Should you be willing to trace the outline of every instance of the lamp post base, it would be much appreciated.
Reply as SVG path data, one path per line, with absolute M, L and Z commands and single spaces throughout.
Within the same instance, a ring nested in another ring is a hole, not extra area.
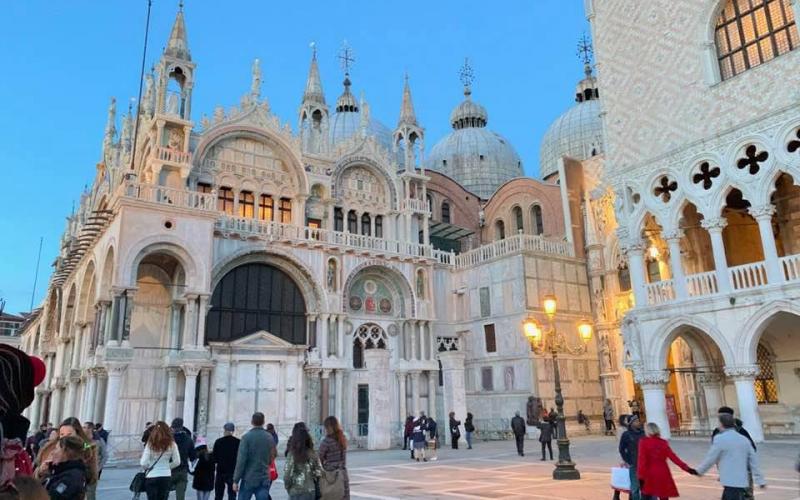
M 557 443 L 559 451 L 559 459 L 553 472 L 553 478 L 556 480 L 576 480 L 580 479 L 580 474 L 571 458 L 569 451 L 569 440 L 565 438 L 557 440 Z M 562 435 L 565 434 L 565 428 L 562 426 Z

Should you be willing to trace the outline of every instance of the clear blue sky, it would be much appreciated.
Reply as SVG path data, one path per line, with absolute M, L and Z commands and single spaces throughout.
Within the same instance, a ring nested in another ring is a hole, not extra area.
M 507 137 L 521 155 L 527 175 L 538 175 L 538 145 L 549 124 L 573 103 L 574 84 L 582 77 L 582 67 L 575 54 L 578 39 L 588 28 L 580 0 L 417 1 L 393 2 L 383 0 L 345 1 L 186 0 L 185 13 L 192 58 L 198 64 L 192 110 L 197 123 L 202 113 L 212 114 L 214 105 L 234 106 L 249 87 L 251 60 L 261 58 L 263 77 L 262 96 L 268 98 L 274 112 L 294 127 L 310 59 L 309 43 L 315 40 L 327 102 L 332 105 L 341 91 L 342 74 L 335 56 L 346 38 L 358 59 L 351 73 L 356 95 L 364 91 L 374 117 L 393 128 L 398 118 L 404 72 L 408 70 L 418 119 L 425 128 L 428 150 L 449 131 L 448 114 L 463 98 L 457 72 L 466 55 L 471 59 L 476 77 L 472 96 L 489 111 L 489 127 Z M 99 156 L 109 97 L 116 95 L 120 112 L 137 93 L 146 0 L 57 2 L 42 0 L 4 2 L 0 48 L 0 170 L 5 188 L 0 200 L 0 297 L 6 298 L 9 313 L 29 309 L 39 237 L 45 238 L 34 307 L 42 301 L 68 212 L 85 184 L 92 181 Z M 148 67 L 158 60 L 176 13 L 178 0 L 153 0 Z

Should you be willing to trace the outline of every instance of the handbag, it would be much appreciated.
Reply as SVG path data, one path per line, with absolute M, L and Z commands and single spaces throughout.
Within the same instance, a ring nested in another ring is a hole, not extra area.
M 141 493 L 145 492 L 145 485 L 146 475 L 149 474 L 161 458 L 165 452 L 162 452 L 154 463 L 148 468 L 144 471 L 137 472 L 130 483 L 129 490 L 135 493 Z
M 341 500 L 344 496 L 345 490 L 344 477 L 345 471 L 342 469 L 334 469 L 336 470 L 327 471 L 323 470 L 319 479 L 320 499 L 325 500 Z
M 275 462 L 275 460 L 272 460 L 268 468 L 269 476 L 270 481 L 274 481 L 278 479 L 278 473 L 277 468 Z
M 611 486 L 613 489 L 625 492 L 629 492 L 631 487 L 630 478 L 630 472 L 628 468 L 622 467 L 612 467 L 611 472 Z

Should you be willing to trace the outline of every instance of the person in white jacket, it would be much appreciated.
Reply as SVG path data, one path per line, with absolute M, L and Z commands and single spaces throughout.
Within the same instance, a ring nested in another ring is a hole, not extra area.
M 148 500 L 167 500 L 170 492 L 172 479 L 171 474 L 172 469 L 178 467 L 181 462 L 179 450 L 174 440 L 169 426 L 162 420 L 153 425 L 139 463 L 145 472 L 145 490 Z
M 748 470 L 752 473 L 753 481 L 762 488 L 767 487 L 760 469 L 757 456 L 749 440 L 737 432 L 733 415 L 725 414 L 720 414 L 719 419 L 721 426 L 721 431 L 714 439 L 711 447 L 702 463 L 695 468 L 699 475 L 705 474 L 713 465 L 717 465 L 719 470 L 719 480 L 724 488 L 722 500 L 739 500 L 743 498 L 745 490 L 748 486 Z

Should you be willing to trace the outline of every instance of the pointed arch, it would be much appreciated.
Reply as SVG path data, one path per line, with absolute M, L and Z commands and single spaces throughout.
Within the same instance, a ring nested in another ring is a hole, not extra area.
M 693 337 L 693 347 L 700 347 L 707 362 L 712 360 L 714 356 L 712 345 L 718 349 L 726 366 L 731 366 L 735 365 L 736 358 L 732 347 L 726 338 L 716 326 L 696 316 L 681 315 L 667 321 L 656 330 L 649 343 L 650 348 L 645 351 L 653 354 L 647 361 L 651 364 L 650 369 L 655 370 L 663 370 L 667 368 L 667 355 L 673 340 L 678 336 Z M 711 341 L 711 345 L 703 342 L 704 338 Z M 687 335 L 687 330 L 691 330 L 694 335 Z
M 800 319 L 800 305 L 793 301 L 784 299 L 771 302 L 761 307 L 746 320 L 737 334 L 735 347 L 736 361 L 740 364 L 755 364 L 757 360 L 757 346 L 766 328 L 774 317 L 781 313 L 786 313 L 794 315 Z

